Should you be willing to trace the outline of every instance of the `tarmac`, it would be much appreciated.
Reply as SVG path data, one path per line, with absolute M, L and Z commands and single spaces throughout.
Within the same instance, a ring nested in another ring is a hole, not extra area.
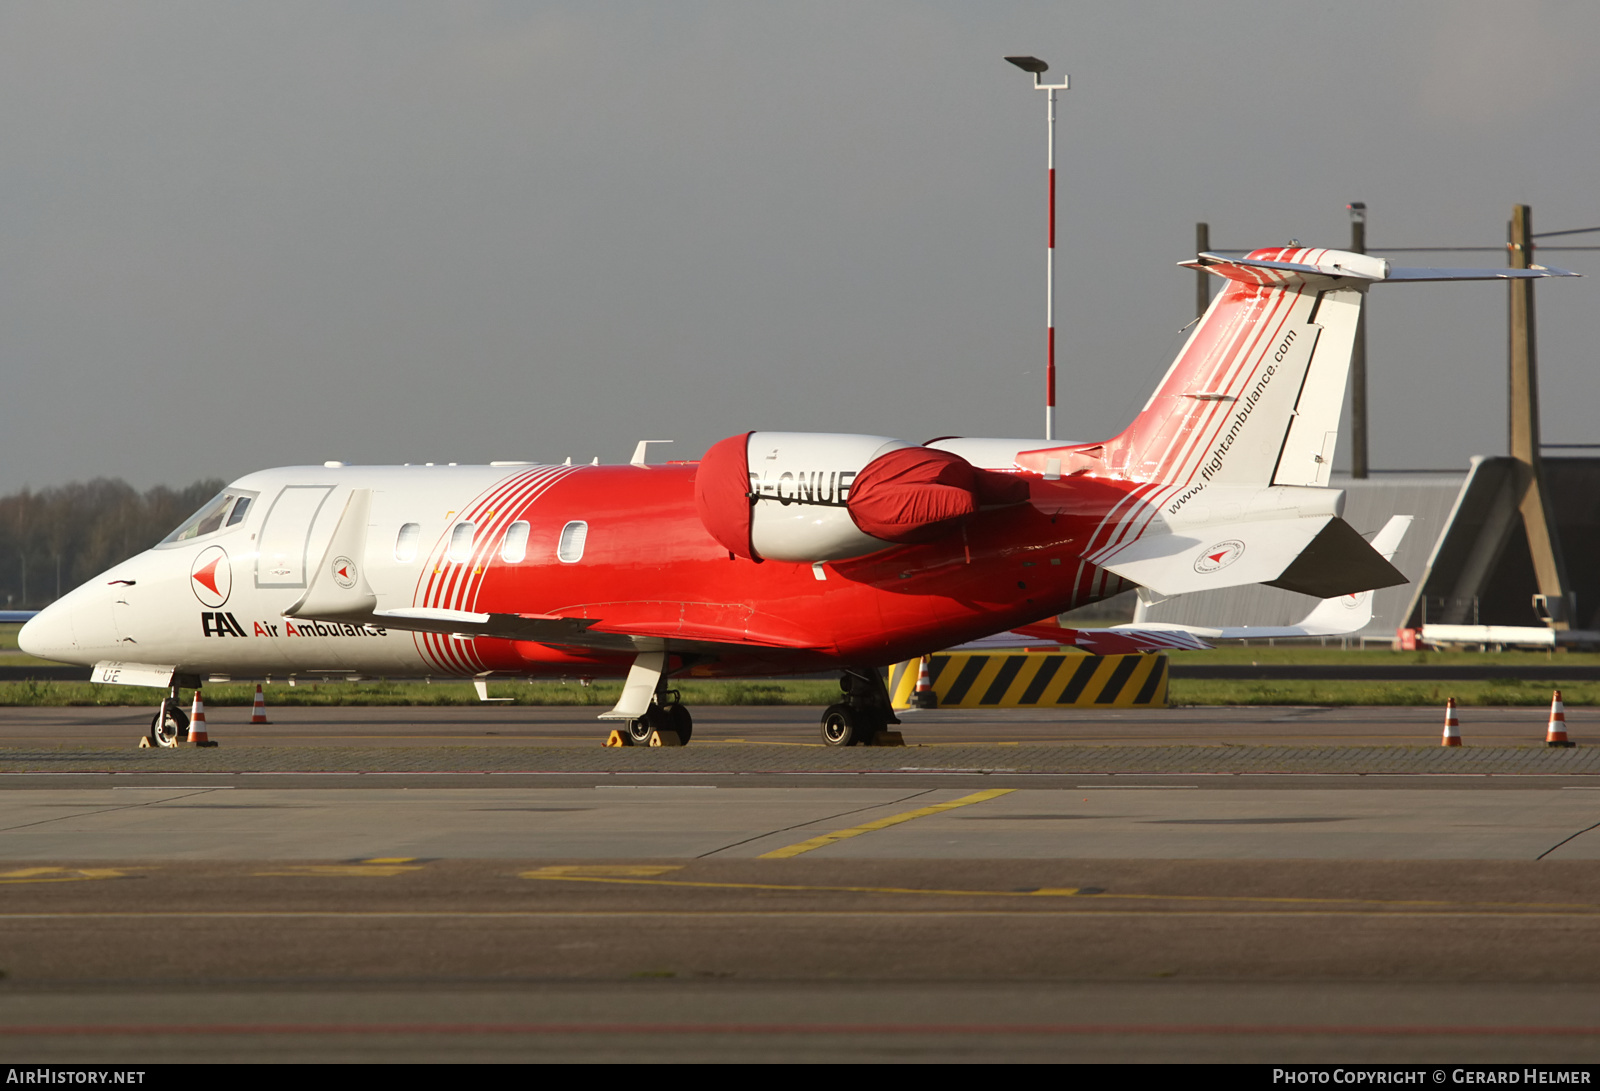
M 1569 709 L 1570 751 L 1543 747 L 1543 709 L 1462 709 L 1462 749 L 1439 748 L 1440 709 L 1281 708 L 907 714 L 905 748 L 827 749 L 818 744 L 815 708 L 697 708 L 695 741 L 683 749 L 603 749 L 594 708 L 271 708 L 272 726 L 249 727 L 249 708 L 210 710 L 214 751 L 135 750 L 148 709 L 0 709 L 0 1055 L 9 1062 L 621 1060 L 1591 1062 L 1600 1050 L 1600 714 Z

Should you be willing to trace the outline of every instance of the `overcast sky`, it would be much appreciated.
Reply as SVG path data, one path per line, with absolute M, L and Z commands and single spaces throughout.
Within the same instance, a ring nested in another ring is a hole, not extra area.
M 672 457 L 695 457 L 719 437 L 756 427 L 901 435 L 1042 435 L 1045 97 L 1001 57 L 1032 52 L 1072 78 L 1059 106 L 1058 335 L 1065 437 L 1103 439 L 1126 424 L 1170 361 L 1193 310 L 1193 223 L 1208 220 L 1216 247 L 1348 243 L 1347 201 L 1368 202 L 1371 246 L 1500 244 L 1512 203 L 1532 204 L 1536 231 L 1600 226 L 1600 5 L 1581 3 L 601 3 L 0 3 L 0 491 L 113 474 L 144 487 L 291 463 L 626 459 L 639 438 L 674 438 Z M 1375 291 L 1369 326 L 1375 467 L 1452 467 L 1505 449 L 1505 290 L 1497 284 L 1395 286 Z M 1600 264 L 1592 253 L 1545 253 L 1543 261 L 1592 275 L 1537 289 L 1545 440 L 1597 443 L 1595 341 L 1600 332 Z M 1501 265 L 1489 252 L 1459 263 Z

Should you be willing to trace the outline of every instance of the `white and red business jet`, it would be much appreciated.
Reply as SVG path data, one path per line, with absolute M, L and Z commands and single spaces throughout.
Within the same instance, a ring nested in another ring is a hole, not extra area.
M 73 591 L 25 624 L 19 644 L 40 657 L 93 666 L 94 680 L 168 689 L 151 734 L 168 745 L 185 730 L 176 690 L 214 674 L 253 677 L 329 672 L 384 676 L 627 676 L 620 701 L 600 718 L 623 721 L 638 742 L 656 729 L 693 730 L 671 678 L 755 676 L 840 669 L 843 697 L 823 714 L 822 737 L 835 746 L 867 741 L 895 719 L 877 667 L 1044 619 L 1139 585 L 1161 596 L 1259 582 L 1327 598 L 1405 582 L 1399 572 L 1341 517 L 1343 493 L 1327 487 L 1359 309 L 1371 285 L 1410 281 L 1562 276 L 1564 271 L 1399 269 L 1370 256 L 1320 249 L 1269 248 L 1239 259 L 1206 254 L 1189 263 L 1227 281 L 1141 413 L 1121 434 L 1101 442 L 1042 446 L 1038 440 L 944 439 L 920 446 L 884 436 L 751 432 L 717 442 L 698 463 L 644 464 L 642 451 L 629 466 L 530 465 L 282 468 L 245 475 L 161 543 Z

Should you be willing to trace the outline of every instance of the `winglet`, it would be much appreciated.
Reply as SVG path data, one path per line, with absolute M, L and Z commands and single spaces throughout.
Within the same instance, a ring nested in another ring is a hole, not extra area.
M 1341 636 L 1359 631 L 1370 623 L 1373 615 L 1374 596 L 1372 591 L 1363 591 L 1350 595 L 1331 597 L 1323 600 L 1294 627 L 1308 636 Z M 1414 518 L 1409 515 L 1393 515 L 1371 541 L 1372 548 L 1387 561 L 1391 561 Z
M 357 489 L 352 491 L 322 560 L 313 571 L 307 590 L 301 598 L 283 612 L 285 617 L 310 616 L 320 618 L 347 616 L 367 618 L 376 607 L 376 596 L 365 577 L 365 552 L 371 501 L 371 489 Z

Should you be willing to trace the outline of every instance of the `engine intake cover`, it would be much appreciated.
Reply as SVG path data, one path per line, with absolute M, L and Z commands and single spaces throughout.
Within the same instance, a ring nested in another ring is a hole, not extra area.
M 957 455 L 878 435 L 752 432 L 719 441 L 701 459 L 696 480 L 696 504 L 706 530 L 731 553 L 751 559 L 812 563 L 868 555 L 895 544 L 929 542 L 949 533 L 981 508 L 1021 502 L 1028 496 L 1025 482 L 1007 475 L 977 469 Z

